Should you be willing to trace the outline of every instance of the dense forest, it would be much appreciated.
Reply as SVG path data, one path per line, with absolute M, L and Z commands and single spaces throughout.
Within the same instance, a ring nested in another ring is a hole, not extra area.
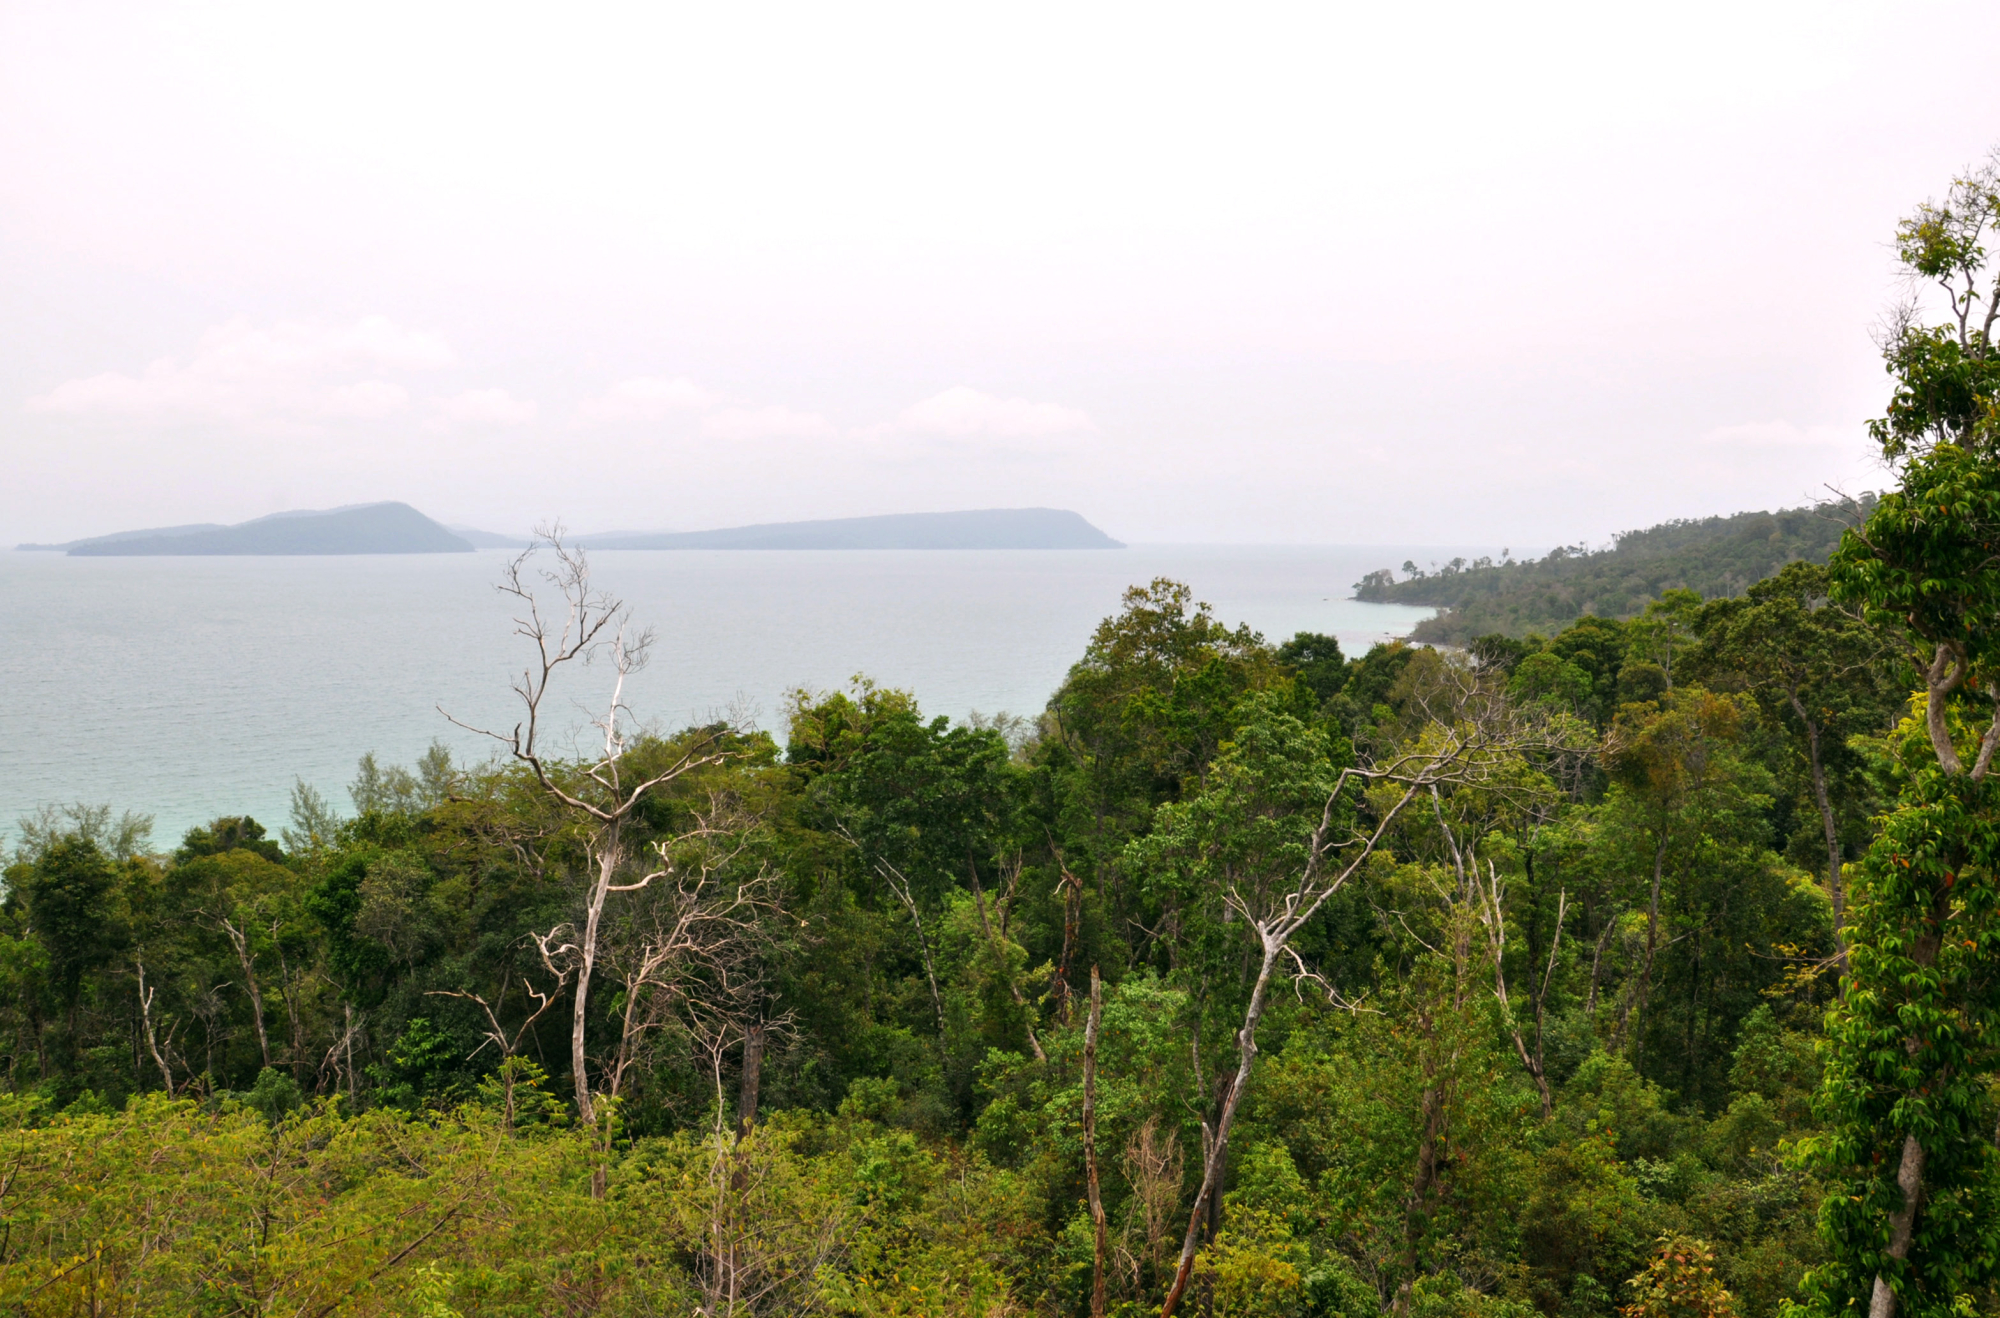
M 1411 636 L 1414 641 L 1461 646 L 1478 635 L 1549 635 L 1585 615 L 1629 620 L 1669 590 L 1693 590 L 1706 600 L 1735 595 L 1794 561 L 1826 562 L 1847 528 L 1861 524 L 1874 507 L 1874 496 L 1804 508 L 1675 521 L 1617 535 L 1609 547 L 1593 551 L 1585 544 L 1557 547 L 1539 559 L 1462 560 L 1424 566 L 1405 561 L 1402 581 L 1388 568 L 1369 573 L 1354 588 L 1363 601 L 1436 606 L 1440 615 L 1420 623 Z
M 279 830 L 231 813 L 154 847 L 145 819 L 81 805 L 23 821 L 0 909 L 0 1304 L 21 1314 L 1199 1314 L 1457 1318 L 1946 1318 L 2000 1315 L 2000 827 L 1989 769 L 2000 746 L 2000 373 L 1985 353 L 1999 298 L 1979 239 L 2000 213 L 2000 174 L 1985 168 L 1898 231 L 1903 262 L 1953 289 L 1957 318 L 1884 336 L 1896 392 L 1875 433 L 1899 477 L 1821 565 L 1786 549 L 1741 593 L 1664 588 L 1629 620 L 1589 614 L 1535 637 L 1494 630 L 1448 650 L 1397 642 L 1350 657 L 1325 635 L 1272 641 L 1222 620 L 1169 579 L 1130 589 L 1035 720 L 929 718 L 914 694 L 869 684 L 794 696 L 779 735 L 726 724 L 670 730 L 639 723 L 617 695 L 647 646 L 574 549 L 546 542 L 515 563 L 520 722 L 495 731 L 490 761 L 362 762 L 341 810 L 301 785 Z M 601 710 L 585 751 L 559 720 L 573 696 Z
M 1079 1309 L 1101 1271 L 1111 1309 L 1154 1310 L 1174 1280 L 1203 1185 L 1189 1286 L 1220 1312 L 1366 1314 L 1389 1306 L 1610 1314 L 1665 1232 L 1701 1236 L 1748 1313 L 1770 1313 L 1815 1251 L 1815 1188 L 1778 1150 L 1811 1127 L 1812 1033 L 1833 989 L 1827 838 L 1800 729 L 1739 638 L 1824 592 L 1823 570 L 1795 568 L 1754 601 L 1668 601 L 1631 625 L 1588 619 L 1539 647 L 1490 638 L 1470 662 L 1399 644 L 1350 660 L 1325 636 L 1270 643 L 1223 624 L 1168 580 L 1129 592 L 1035 726 L 972 727 L 925 717 L 910 694 L 871 687 L 794 699 L 784 740 L 722 726 L 635 737 L 592 766 L 513 757 L 461 768 L 440 748 L 410 770 L 362 763 L 343 819 L 302 786 L 282 834 L 227 816 L 152 854 L 141 821 L 78 808 L 32 820 L 8 878 L 2 973 L 11 1123 L 41 1133 L 12 1180 L 9 1285 L 70 1297 L 81 1287 L 326 1300 L 394 1293 L 420 1270 L 460 1312 L 525 1312 L 573 1290 L 612 1311 L 665 1309 L 723 1283 L 766 1296 L 759 1309 L 901 1312 Z M 1827 696 L 1843 703 L 1829 770 L 1835 843 L 1846 858 L 1865 843 L 1902 701 L 1865 634 L 1812 640 L 1861 648 Z M 1100 1270 L 1083 1122 L 1087 1075 L 1104 1243 Z M 231 1237 L 248 1211 L 278 1223 L 252 1250 Z

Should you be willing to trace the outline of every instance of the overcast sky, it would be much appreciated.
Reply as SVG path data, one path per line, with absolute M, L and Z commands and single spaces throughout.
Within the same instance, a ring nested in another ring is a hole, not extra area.
M 2000 4 L 1719 4 L 877 5 L 132 4 L 2 2 L 0 22 L 0 542 L 395 498 L 451 523 L 514 531 L 556 516 L 581 529 L 670 527 L 981 506 L 1069 506 L 1125 540 L 1552 545 L 1676 517 L 1782 505 L 1882 483 L 1861 427 L 1886 394 L 1869 327 L 1896 293 L 1886 243 L 1898 218 L 2000 138 Z

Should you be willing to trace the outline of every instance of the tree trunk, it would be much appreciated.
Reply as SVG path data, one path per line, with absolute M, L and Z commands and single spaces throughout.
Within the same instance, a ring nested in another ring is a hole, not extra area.
M 1480 895 L 1482 905 L 1490 904 L 1490 911 L 1482 917 L 1487 924 L 1489 944 L 1494 971 L 1494 991 L 1507 1027 L 1518 1054 L 1537 1089 L 1544 1121 L 1552 1115 L 1552 1094 L 1543 1063 L 1543 1026 L 1547 979 L 1545 975 L 1536 991 L 1531 994 L 1535 1024 L 1535 1046 L 1530 1049 L 1512 1009 L 1504 962 L 1505 952 L 1504 898 L 1497 879 L 1489 873 L 1491 886 Z M 1564 904 L 1559 902 L 1556 929 L 1550 955 L 1551 970 L 1560 942 Z M 1530 966 L 1538 963 L 1532 939 Z
M 251 1001 L 263 1067 L 270 1068 L 272 1063 L 264 1019 L 264 1005 L 247 944 L 247 936 L 226 919 L 222 919 L 221 924 L 227 933 L 238 956 L 246 981 L 246 988 Z
M 1616 916 L 1607 919 L 1601 929 L 1594 947 L 1589 984 L 1584 1011 L 1586 1020 L 1591 1022 L 1594 1031 L 1594 1015 L 1599 991 L 1602 956 L 1616 928 Z M 1585 918 L 1587 923 L 1592 912 L 1587 904 Z
M 1092 965 L 1090 1007 L 1085 1036 L 1083 1083 L 1083 1135 L 1087 1174 L 1088 1202 L 1094 1226 L 1094 1246 L 1091 1318 L 1104 1318 L 1106 1310 L 1106 1287 L 1107 1219 L 1101 1196 L 1096 1146 L 1096 1067 L 1102 1005 L 1101 984 L 1097 967 Z
M 1061 873 L 1064 910 L 1063 938 L 1054 976 L 1053 994 L 1057 1002 L 1059 1019 L 1066 1026 L 1070 1020 L 1073 994 L 1069 984 L 1070 967 L 1080 930 L 1080 904 L 1083 884 L 1058 857 Z
M 1403 1265 L 1404 1277 L 1398 1288 L 1391 1311 L 1404 1315 L 1410 1308 L 1419 1256 L 1418 1245 L 1428 1220 L 1427 1208 L 1438 1179 L 1437 1160 L 1445 1103 L 1444 1090 L 1434 1082 L 1425 1088 L 1420 1097 L 1421 1133 L 1410 1195 L 1406 1201 Z
M 1667 833 L 1663 827 L 1657 842 L 1651 883 L 1645 953 L 1639 977 L 1631 992 L 1624 997 L 1614 1035 L 1616 1044 L 1624 1044 L 1632 1014 L 1643 1015 L 1648 1002 L 1658 942 L 1660 899 L 1662 886 L 1664 857 L 1667 846 Z
M 878 861 L 877 871 L 906 908 L 912 919 L 933 1003 L 938 1028 L 939 1046 L 943 1048 L 947 1030 L 946 1017 L 929 943 L 922 924 L 920 911 L 911 886 L 895 867 L 884 861 Z
M 997 935 L 989 918 L 982 887 L 979 882 L 976 867 L 967 860 L 977 911 L 985 934 L 997 960 L 1004 958 L 1004 938 Z M 1032 1010 L 1018 984 L 1010 973 L 1005 976 L 1012 1000 L 1029 1013 L 1025 1022 L 1028 1040 L 1036 1061 L 1046 1063 L 1047 1058 L 1035 1028 Z M 1004 970 L 1004 961 L 1000 968 Z
M 1266 1006 L 1268 985 L 1281 949 L 1267 940 L 1243 1026 L 1238 1033 L 1239 1065 L 1222 1102 L 1213 1137 L 1205 1158 L 1204 1176 L 1192 1210 L 1175 1278 L 1161 1309 L 1160 1318 L 1171 1318 L 1187 1287 L 1212 1198 L 1218 1195 L 1230 1131 L 1257 1054 L 1255 1033 Z
M 146 985 L 143 962 L 135 962 L 138 980 L 139 996 L 145 1039 L 149 1050 L 161 1074 L 166 1094 L 171 1097 L 174 1092 L 171 1070 L 156 1041 L 155 1029 L 150 1008 L 154 1000 L 154 991 Z
M 290 1037 L 291 1069 L 295 1083 L 303 1083 L 302 1069 L 304 1053 L 304 1038 L 299 1009 L 294 993 L 288 962 L 278 938 L 278 925 L 274 922 L 272 929 L 274 945 L 279 956 L 281 973 L 280 990 L 287 1011 Z
M 1902 1195 L 1902 1203 L 1890 1217 L 1891 1240 L 1886 1254 L 1899 1263 L 1907 1259 L 1912 1245 L 1914 1224 L 1923 1196 L 1923 1175 L 1926 1152 L 1914 1133 L 1907 1133 L 1901 1150 L 1896 1183 Z M 1934 966 L 1942 941 L 1942 927 L 1948 912 L 1948 898 L 1942 891 L 1934 901 L 1926 932 L 1917 938 L 1911 949 L 1911 959 L 1926 970 Z M 1885 1275 L 1877 1272 L 1871 1294 L 1869 1318 L 1893 1318 L 1898 1306 L 1897 1297 Z M 1920 1049 L 1920 1042 L 1915 1038 L 1905 1041 L 1905 1050 L 1913 1057 Z
M 1809 765 L 1815 801 L 1822 820 L 1828 859 L 1828 891 L 1833 913 L 1833 924 L 1840 978 L 1838 990 L 1844 996 L 1848 969 L 1847 950 L 1844 931 L 1844 893 L 1837 821 L 1831 805 L 1826 773 L 1821 753 L 1819 726 L 1808 717 L 1805 707 L 1796 695 L 1791 695 L 1790 703 L 1806 729 Z
M 1966 666 L 1950 645 L 1940 643 L 1926 674 L 1927 705 L 1926 710 L 1926 726 L 1938 763 L 1948 776 L 1958 777 L 1963 771 L 1963 765 L 1952 741 L 1947 715 L 1947 706 L 1950 695 L 1963 682 Z
M 594 1128 L 598 1121 L 598 1112 L 591 1093 L 586 1053 L 586 1031 L 588 1019 L 588 995 L 596 956 L 600 922 L 607 896 L 621 856 L 619 825 L 615 822 L 608 824 L 600 840 L 597 876 L 588 902 L 580 952 L 571 1031 L 571 1056 L 574 1090 L 581 1124 Z M 602 1199 L 607 1191 L 608 1175 L 602 1157 L 592 1171 L 591 1190 L 593 1198 Z M 608 1153 L 609 1132 L 599 1132 L 600 1143 Z
M 1502 950 L 1496 947 L 1494 956 L 1495 964 L 1496 994 L 1517 1052 L 1537 1090 L 1543 1119 L 1547 1120 L 1552 1114 L 1552 1092 L 1546 1076 L 1542 1053 L 1541 1025 L 1542 1007 L 1539 996 L 1535 1002 L 1536 1024 L 1536 1046 L 1531 1050 L 1527 1045 L 1524 1035 L 1512 1013 L 1501 960 Z
M 573 1088 L 580 1121 L 587 1126 L 595 1123 L 597 1113 L 590 1089 L 586 1055 L 586 1030 L 588 1019 L 588 998 L 597 949 L 599 925 L 610 886 L 620 858 L 620 843 L 618 827 L 615 823 L 608 826 L 600 841 L 598 856 L 598 873 L 589 897 L 581 943 L 577 983 L 574 995 L 571 1035 L 571 1056 Z
M 738 1103 L 738 1140 L 745 1138 L 753 1127 L 757 1116 L 766 1030 L 762 1024 L 748 1026 L 744 1044 Z

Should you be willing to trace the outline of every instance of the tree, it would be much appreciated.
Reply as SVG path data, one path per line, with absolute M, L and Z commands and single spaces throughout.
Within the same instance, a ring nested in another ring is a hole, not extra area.
M 1880 728 L 1894 704 L 1886 672 L 1888 656 L 1881 633 L 1853 613 L 1832 604 L 1830 575 L 1824 567 L 1803 561 L 1789 564 L 1776 576 L 1752 586 L 1746 596 L 1707 604 L 1697 625 L 1704 639 L 1695 666 L 1705 676 L 1730 673 L 1758 698 L 1766 713 L 1796 732 L 1807 769 L 1810 792 L 1822 826 L 1827 860 L 1827 889 L 1833 910 L 1836 947 L 1845 974 L 1842 829 L 1835 802 L 1834 775 L 1853 768 L 1855 758 L 1845 745 L 1850 736 Z
M 1870 431 L 1890 460 L 1899 461 L 1941 445 L 1991 449 L 1995 398 L 2000 396 L 2000 360 L 1993 355 L 1995 323 L 2000 317 L 2000 277 L 1990 268 L 1985 244 L 2000 225 L 2000 147 L 1979 163 L 1954 181 L 1943 202 L 1927 201 L 1897 226 L 1896 253 L 1911 294 L 1892 311 L 1879 343 L 1895 387 L 1885 416 L 1870 423 Z M 1926 325 L 1917 292 L 1933 284 L 1944 293 L 1946 319 Z
M 25 901 L 30 927 L 47 955 L 48 970 L 65 1026 L 59 1063 L 68 1071 L 79 1048 L 79 1015 L 87 974 L 110 961 L 119 938 L 109 918 L 108 899 L 116 879 L 113 867 L 95 841 L 79 832 L 57 838 L 35 859 L 18 882 L 20 894 Z
M 1293 669 L 1299 683 L 1311 692 L 1316 701 L 1322 705 L 1336 695 L 1346 683 L 1349 666 L 1336 637 L 1316 633 L 1300 632 L 1276 650 L 1277 660 Z
M 1899 737 L 1900 798 L 1859 869 L 1850 942 L 1850 991 L 1828 1019 L 1827 1065 L 1817 1103 L 1830 1128 L 1806 1150 L 1833 1182 L 1821 1219 L 1833 1257 L 1807 1279 L 1811 1301 L 1826 1315 L 1865 1303 L 1871 1318 L 1891 1318 L 1904 1307 L 1923 1318 L 1951 1311 L 1966 1290 L 1991 1276 L 2000 1253 L 2000 1170 L 1989 1085 L 2000 1041 L 2000 798 L 1987 778 L 2000 742 L 2000 460 L 2000 378 L 1994 371 L 1991 334 L 2000 309 L 2000 268 L 1989 267 L 1984 242 L 2000 220 L 2000 155 L 1957 180 L 1943 203 L 1927 203 L 1898 228 L 1897 255 L 1914 286 L 1932 280 L 1946 292 L 1946 318 L 1926 325 L 1914 299 L 1896 310 L 1881 346 L 1895 385 L 1887 415 L 1870 427 L 1900 478 L 1863 525 L 1847 534 L 1831 563 L 1835 595 L 1903 639 L 1924 686 L 1914 722 Z
M 1293 943 L 1332 897 L 1359 872 L 1411 804 L 1442 791 L 1484 781 L 1533 746 L 1552 741 L 1546 726 L 1518 715 L 1494 689 L 1471 672 L 1431 657 L 1407 704 L 1420 729 L 1408 742 L 1379 757 L 1339 765 L 1323 733 L 1307 728 L 1268 695 L 1253 698 L 1231 748 L 1216 764 L 1209 787 L 1185 803 L 1164 807 L 1154 835 L 1134 846 L 1133 862 L 1214 887 L 1227 920 L 1249 936 L 1254 973 L 1236 1034 L 1236 1063 L 1209 1118 L 1206 1156 L 1176 1271 L 1161 1312 L 1170 1318 L 1186 1289 L 1213 1198 L 1219 1193 L 1234 1123 L 1258 1054 L 1257 1035 L 1273 979 L 1281 973 L 1310 974 Z
M 1632 1019 L 1645 1017 L 1662 936 L 1662 897 L 1670 858 L 1692 871 L 1700 850 L 1715 836 L 1711 817 L 1735 806 L 1733 762 L 1727 748 L 1737 737 L 1743 712 L 1735 701 L 1695 688 L 1685 688 L 1657 704 L 1648 701 L 1625 706 L 1606 754 L 1607 767 L 1618 789 L 1611 807 L 1628 806 L 1624 838 L 1643 842 L 1649 878 L 1645 891 L 1646 929 L 1642 963 L 1621 1000 L 1613 1035 L 1613 1047 L 1624 1045 Z
M 537 535 L 537 542 L 510 563 L 499 589 L 524 611 L 515 620 L 515 633 L 534 645 L 534 658 L 512 687 L 523 708 L 523 718 L 506 734 L 459 724 L 502 743 L 516 762 L 526 766 L 543 792 L 578 819 L 584 830 L 583 847 L 594 871 L 585 892 L 583 919 L 576 931 L 571 1046 L 572 1081 L 580 1120 L 587 1126 L 597 1122 L 586 1049 L 590 989 L 607 899 L 614 893 L 634 892 L 675 871 L 669 842 L 655 844 L 660 866 L 635 876 L 629 874 L 641 809 L 665 786 L 703 766 L 726 759 L 721 728 L 704 729 L 640 767 L 629 762 L 634 743 L 623 698 L 625 680 L 645 663 L 653 637 L 650 632 L 629 632 L 630 614 L 621 601 L 593 588 L 583 550 L 564 544 L 558 528 Z M 593 724 L 602 734 L 602 751 L 591 761 L 572 768 L 552 759 L 543 748 L 545 706 L 554 681 L 570 664 L 587 663 L 601 655 L 607 657 L 615 674 L 608 702 Z M 538 575 L 560 600 L 560 617 L 546 613 L 528 571 L 535 554 L 546 548 L 555 564 Z
M 267 857 L 266 851 L 237 847 L 216 851 L 211 844 L 218 835 L 225 841 L 257 840 L 243 833 L 233 837 L 224 825 L 241 824 L 243 820 L 223 819 L 207 830 L 193 830 L 182 854 L 190 856 L 170 874 L 170 884 L 183 908 L 223 934 L 236 962 L 250 1008 L 262 1066 L 274 1066 L 260 961 L 268 974 L 270 959 L 278 959 L 279 984 L 292 1030 L 292 1063 L 295 1074 L 302 1063 L 298 1008 L 291 961 L 283 954 L 284 932 L 301 914 L 293 897 L 294 874 Z
M 1733 1297 L 1715 1274 L 1715 1254 L 1705 1241 L 1674 1234 L 1662 1237 L 1647 1268 L 1629 1281 L 1636 1300 L 1618 1310 L 1623 1318 L 1736 1318 L 1737 1312 Z

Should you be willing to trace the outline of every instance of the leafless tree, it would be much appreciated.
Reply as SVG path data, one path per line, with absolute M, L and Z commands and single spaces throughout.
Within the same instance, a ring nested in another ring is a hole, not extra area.
M 1433 815 L 1448 852 L 1457 889 L 1446 899 L 1471 905 L 1484 932 L 1494 977 L 1494 992 L 1515 1049 L 1537 1091 L 1544 1119 L 1552 1114 L 1552 1091 L 1546 1075 L 1544 1041 L 1546 998 L 1558 959 L 1567 910 L 1567 890 L 1559 893 L 1554 929 L 1547 960 L 1530 991 L 1532 1044 L 1513 1008 L 1505 964 L 1507 933 L 1506 910 L 1506 882 L 1489 856 L 1482 871 L 1476 837 L 1461 838 L 1459 827 L 1445 814 L 1439 791 L 1432 789 Z
M 924 927 L 914 887 L 906 875 L 886 859 L 877 857 L 873 863 L 878 874 L 911 915 L 934 1008 L 940 1040 L 944 1038 L 946 1031 L 946 1018 L 929 940 Z M 863 845 L 843 826 L 840 831 L 858 850 Z
M 1130 1287 L 1137 1294 L 1163 1274 L 1172 1253 L 1173 1218 L 1180 1202 L 1184 1173 L 1184 1160 L 1178 1140 L 1170 1134 L 1162 1135 L 1158 1115 L 1148 1115 L 1128 1142 L 1122 1162 L 1131 1190 L 1127 1234 L 1136 1229 L 1143 1238 L 1138 1250 L 1124 1249 Z
M 336 1092 L 344 1084 L 350 1104 L 356 1097 L 358 1081 L 353 1062 L 353 1047 L 361 1036 L 361 1024 L 356 1020 L 352 1003 L 343 1003 L 343 1031 L 331 1043 L 319 1064 L 318 1088 L 323 1092 L 326 1086 L 326 1078 L 330 1070 Z
M 631 631 L 629 610 L 617 599 L 593 587 L 584 551 L 564 543 L 560 526 L 538 531 L 534 545 L 511 562 L 498 589 L 518 605 L 514 631 L 532 644 L 535 657 L 512 686 L 524 714 L 509 732 L 498 732 L 466 724 L 446 714 L 457 725 L 500 742 L 515 761 L 528 767 L 543 792 L 586 826 L 585 849 L 594 870 L 585 893 L 583 918 L 574 938 L 576 960 L 571 1029 L 572 1080 L 579 1117 L 588 1126 L 598 1121 L 585 1050 L 590 991 L 606 904 L 612 894 L 636 891 L 673 872 L 661 847 L 662 865 L 634 878 L 626 875 L 636 849 L 630 836 L 639 805 L 676 779 L 727 758 L 719 729 L 701 734 L 662 764 L 637 773 L 627 771 L 626 757 L 636 736 L 626 728 L 629 711 L 623 702 L 625 681 L 645 663 L 653 638 L 651 631 Z M 568 767 L 550 758 L 543 746 L 548 699 L 555 680 L 571 665 L 587 664 L 601 657 L 609 660 L 615 674 L 609 698 L 592 724 L 602 733 L 602 750 L 586 763 Z M 530 573 L 535 556 L 546 549 L 554 565 Z M 553 592 L 559 602 L 546 611 L 537 588 Z
M 244 975 L 246 990 L 250 999 L 263 1067 L 270 1068 L 272 1060 L 264 1018 L 264 1006 L 260 986 L 256 976 L 252 950 L 249 944 L 247 923 L 240 927 L 226 915 L 202 912 L 214 920 L 227 936 L 236 955 Z
M 1463 665 L 1440 661 L 1430 679 L 1411 693 L 1407 718 L 1417 731 L 1406 743 L 1340 771 L 1310 837 L 1303 865 L 1293 873 L 1262 882 L 1232 878 L 1222 896 L 1228 910 L 1255 938 L 1258 966 L 1242 1025 L 1236 1034 L 1238 1066 L 1223 1085 L 1204 1153 L 1204 1168 L 1183 1241 L 1179 1265 L 1161 1309 L 1161 1318 L 1171 1318 L 1184 1295 L 1227 1157 L 1230 1133 L 1257 1056 L 1256 1032 L 1267 1005 L 1271 980 L 1288 964 L 1299 964 L 1291 942 L 1332 896 L 1359 872 L 1409 807 L 1434 791 L 1476 786 L 1512 769 L 1524 753 L 1569 748 L 1576 735 L 1572 727 L 1511 706 L 1494 684 Z M 1347 807 L 1357 795 L 1365 796 L 1372 820 L 1349 825 Z
M 158 1041 L 152 1008 L 155 1000 L 156 989 L 147 985 L 143 960 L 135 960 L 138 986 L 138 999 L 141 1010 L 144 1034 L 149 1051 L 160 1071 L 165 1092 L 171 1097 L 175 1090 L 171 1069 Z
M 279 990 L 287 1012 L 290 1040 L 291 1068 L 295 1082 L 302 1082 L 305 1053 L 305 1032 L 301 1016 L 299 998 L 306 987 L 294 978 L 283 944 L 280 919 L 272 919 L 270 926 L 272 945 L 278 957 L 280 970 Z
M 536 1006 L 522 1018 L 511 1032 L 503 1026 L 494 1007 L 479 993 L 460 990 L 434 990 L 428 995 L 458 998 L 472 1002 L 481 1009 L 488 1023 L 482 1042 L 468 1057 L 475 1056 L 489 1044 L 497 1048 L 502 1059 L 498 1070 L 503 1090 L 503 1126 L 509 1133 L 513 1130 L 516 1117 L 515 1092 L 519 1069 L 516 1064 L 521 1044 L 535 1023 L 555 1002 L 569 979 L 568 968 L 557 964 L 558 958 L 552 956 L 547 935 L 530 935 L 538 943 L 544 964 L 555 982 L 548 991 L 538 990 L 524 975 L 521 982 L 524 993 Z M 348 1035 L 352 1034 L 351 1009 Z
M 1494 972 L 1495 992 L 1515 1048 L 1538 1091 L 1544 1120 L 1552 1114 L 1552 1091 L 1546 1074 L 1544 1037 L 1547 996 L 1559 954 L 1567 909 L 1567 889 L 1559 891 L 1554 927 L 1548 956 L 1530 995 L 1532 1044 L 1525 1033 L 1511 1003 L 1505 965 L 1507 933 L 1505 910 L 1505 881 L 1489 858 L 1483 883 L 1476 864 L 1470 867 L 1469 875 L 1481 922 L 1486 931 Z
M 622 1097 L 627 1077 L 645 1056 L 649 1038 L 678 1022 L 690 996 L 703 994 L 719 984 L 727 997 L 751 979 L 750 966 L 763 942 L 763 918 L 775 905 L 776 877 L 765 864 L 745 864 L 755 822 L 722 793 L 711 793 L 709 806 L 699 817 L 699 827 L 661 849 L 679 852 L 680 859 L 606 942 L 603 961 L 623 990 L 618 1041 L 602 1069 L 608 1096 Z M 762 1026 L 745 1026 L 762 1043 Z
M 759 956 L 750 936 L 726 935 L 703 957 L 700 991 L 678 993 L 679 1022 L 703 1063 L 712 1085 L 712 1113 L 706 1153 L 705 1215 L 695 1271 L 705 1299 L 698 1313 L 716 1318 L 771 1312 L 799 1312 L 808 1302 L 797 1286 L 838 1248 L 839 1224 L 828 1218 L 797 1233 L 786 1209 L 773 1214 L 758 1209 L 769 1188 L 763 1183 L 774 1169 L 755 1136 L 752 1070 L 767 1038 L 790 1032 L 791 1017 L 767 1018 L 759 1008 L 765 993 Z M 728 1056 L 741 1044 L 745 1069 L 732 1122 L 725 1082 Z

